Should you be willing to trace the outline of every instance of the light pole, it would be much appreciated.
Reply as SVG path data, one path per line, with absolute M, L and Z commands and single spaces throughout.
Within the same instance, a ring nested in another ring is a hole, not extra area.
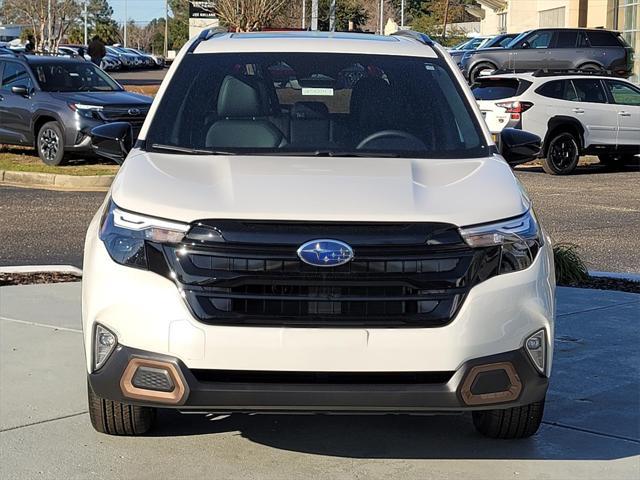
M 381 35 L 384 33 L 383 18 L 384 0 L 380 0 L 379 15 L 379 34 Z
M 127 46 L 127 25 L 128 21 L 127 6 L 127 0 L 124 0 L 124 13 L 125 11 L 124 18 L 124 38 L 123 40 L 125 49 Z
M 405 4 L 405 0 L 401 0 L 401 20 L 400 25 L 402 29 L 404 26 L 404 16 Z
M 87 18 L 87 6 L 88 0 L 85 0 L 84 3 L 84 45 L 88 45 L 88 37 Z
M 302 29 L 305 30 L 306 28 L 306 0 L 302 0 Z
M 167 58 L 168 54 L 168 0 L 165 0 L 165 21 L 164 42 L 164 55 L 165 59 Z
M 330 24 L 329 29 L 331 32 L 335 32 L 336 8 L 336 0 L 331 0 L 330 7 Z
M 318 0 L 312 0 L 311 24 L 311 30 L 316 31 L 318 30 Z
M 51 19 L 52 18 L 51 13 L 51 0 L 48 0 L 48 35 L 47 42 L 49 45 L 50 50 L 51 48 L 52 26 Z

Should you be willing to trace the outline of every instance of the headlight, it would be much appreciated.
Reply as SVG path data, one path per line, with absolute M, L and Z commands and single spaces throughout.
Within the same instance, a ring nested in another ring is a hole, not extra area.
M 542 235 L 536 218 L 532 210 L 519 217 L 494 223 L 462 228 L 460 230 L 461 235 L 468 245 L 475 248 L 501 246 L 501 255 L 499 273 L 507 273 L 524 269 L 530 266 L 543 242 Z
M 103 110 L 103 106 L 97 105 L 93 105 L 77 103 L 68 103 L 69 107 L 74 111 L 80 115 L 86 118 L 92 118 L 92 119 L 96 118 L 95 113 Z
M 174 244 L 180 242 L 189 228 L 187 224 L 160 219 L 122 210 L 109 200 L 109 205 L 103 217 L 99 235 L 112 259 L 119 264 L 144 269 L 148 268 L 146 248 L 145 241 Z

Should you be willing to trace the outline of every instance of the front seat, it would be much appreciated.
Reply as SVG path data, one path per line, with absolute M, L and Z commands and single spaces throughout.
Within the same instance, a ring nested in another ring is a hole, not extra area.
M 282 132 L 267 119 L 267 100 L 261 97 L 264 89 L 260 88 L 259 79 L 247 77 L 240 77 L 228 75 L 223 79 L 218 96 L 217 109 L 218 120 L 208 129 L 205 142 L 207 148 L 276 148 L 286 143 Z

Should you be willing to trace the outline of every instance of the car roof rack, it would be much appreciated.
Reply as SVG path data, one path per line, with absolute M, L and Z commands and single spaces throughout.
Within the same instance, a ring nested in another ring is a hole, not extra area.
M 224 34 L 231 33 L 227 29 L 220 27 L 212 27 L 202 30 L 194 42 L 190 46 L 187 53 L 192 53 L 201 42 L 208 40 L 216 36 Z
M 560 76 L 567 75 L 583 75 L 606 76 L 616 76 L 614 72 L 610 70 L 577 69 L 540 69 L 533 72 L 533 76 L 536 77 Z
M 432 39 L 426 34 L 412 30 L 406 30 L 402 29 L 395 32 L 391 33 L 391 36 L 397 36 L 409 38 L 419 42 L 425 45 L 432 46 L 434 43 Z

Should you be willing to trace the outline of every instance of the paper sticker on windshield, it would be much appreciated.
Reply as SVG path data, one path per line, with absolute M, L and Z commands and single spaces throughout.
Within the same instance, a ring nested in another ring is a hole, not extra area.
M 334 92 L 333 88 L 307 88 L 303 87 L 302 90 L 302 95 L 305 96 L 333 96 Z

